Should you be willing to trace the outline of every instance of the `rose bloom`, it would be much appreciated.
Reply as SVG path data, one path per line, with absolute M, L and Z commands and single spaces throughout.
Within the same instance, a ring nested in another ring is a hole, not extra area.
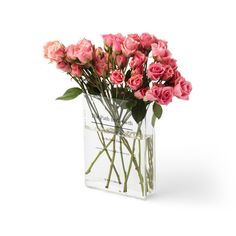
M 71 72 L 72 75 L 74 76 L 81 77 L 82 73 L 80 69 L 76 63 L 73 63 L 71 66 L 72 71 Z
M 131 71 L 131 75 L 134 76 L 132 75 L 143 74 L 144 70 L 144 68 L 142 64 L 141 66 L 137 67 Z
M 146 88 L 142 88 L 138 90 L 135 92 L 134 91 L 134 96 L 139 99 L 143 99 L 145 96 L 145 95 L 149 88 L 147 86 Z
M 151 49 L 151 44 L 154 43 L 153 36 L 147 33 L 142 33 L 144 34 L 141 34 L 140 38 L 141 44 L 144 48 L 149 49 Z
M 89 62 L 93 59 L 93 46 L 91 42 L 92 41 L 86 40 L 88 39 L 84 39 L 80 41 L 79 40 L 78 45 L 80 49 L 77 54 L 78 59 L 80 60 L 81 64 L 85 64 Z
M 189 95 L 192 90 L 192 86 L 190 82 L 186 81 L 183 77 L 179 77 L 175 82 L 174 91 L 174 95 L 179 98 L 184 100 L 188 100 L 189 99 Z
M 128 38 L 129 37 L 133 39 L 138 42 L 140 42 L 140 38 L 138 34 L 128 34 Z
M 163 87 L 161 90 L 161 92 L 159 96 L 158 97 L 157 102 L 162 105 L 168 105 L 171 101 L 172 103 L 173 93 L 173 88 L 168 86 L 167 87 Z
M 138 51 L 136 51 L 135 54 L 130 63 L 130 66 L 132 69 L 136 69 L 134 68 L 141 66 L 145 61 L 146 63 L 147 58 L 142 52 Z
M 57 68 L 62 70 L 62 71 L 70 73 L 71 71 L 71 69 L 69 65 L 62 61 L 63 62 L 58 62 L 57 64 Z
M 124 41 L 121 47 L 122 47 L 122 51 L 124 55 L 128 57 L 135 53 L 135 52 L 138 48 L 139 44 L 139 42 L 130 37 L 127 37 Z
M 140 88 L 143 82 L 142 77 L 143 79 L 143 75 L 139 74 L 135 75 L 134 75 L 130 78 L 129 79 L 127 82 L 127 83 L 132 90 L 136 90 Z
M 106 75 L 108 71 L 108 67 L 106 62 L 106 58 L 104 57 L 102 58 L 97 58 L 97 60 L 95 62 L 95 69 L 98 75 L 100 76 L 104 76 Z
M 77 45 L 71 44 L 73 45 L 69 45 L 66 49 L 66 56 L 68 60 L 69 58 L 69 62 L 71 60 L 76 60 L 78 53 L 80 49 L 79 45 Z
M 159 103 L 161 105 L 167 105 L 172 101 L 173 93 L 173 88 L 169 86 L 165 87 L 164 86 L 154 85 L 153 87 L 146 92 L 145 98 L 150 101 L 155 101 Z
M 172 58 L 168 57 L 162 59 L 162 63 L 166 65 L 170 65 L 174 71 L 175 69 L 176 71 L 177 67 L 176 60 Z
M 63 61 L 63 59 L 65 56 L 65 48 L 63 44 L 62 44 L 58 41 L 51 41 L 53 42 L 48 42 L 44 47 L 44 57 L 52 61 L 59 62 Z
M 169 79 L 174 75 L 174 71 L 170 65 L 166 65 L 165 67 L 165 71 L 163 75 L 162 80 L 166 80 L 165 81 Z
M 153 63 L 152 62 L 149 66 L 147 73 L 148 77 L 152 80 L 157 80 L 163 75 L 165 71 L 165 67 L 161 64 Z
M 156 85 L 153 85 L 152 88 L 150 88 L 147 92 L 146 90 L 145 98 L 146 100 L 151 101 L 156 101 L 161 91 L 161 87 Z
M 100 47 L 99 47 L 95 49 L 95 57 L 98 58 L 103 58 L 105 54 L 104 53 L 103 49 Z
M 127 58 L 125 56 L 121 55 L 117 55 L 116 58 L 116 63 L 119 68 L 124 68 L 126 66 L 127 62 Z
M 124 81 L 124 77 L 123 73 L 117 70 L 113 71 L 110 77 L 110 81 L 114 84 L 120 84 Z
M 160 61 L 171 56 L 171 54 L 169 50 L 167 48 L 167 43 L 164 41 L 159 40 L 158 43 L 154 43 L 151 45 L 152 51 L 152 55 L 155 60 Z
M 125 38 L 122 34 L 117 34 L 113 36 L 112 48 L 115 53 L 120 54 L 121 52 L 121 46 Z
M 113 37 L 115 37 L 111 34 L 104 34 L 106 35 L 102 35 L 104 43 L 107 47 L 111 47 L 113 43 Z

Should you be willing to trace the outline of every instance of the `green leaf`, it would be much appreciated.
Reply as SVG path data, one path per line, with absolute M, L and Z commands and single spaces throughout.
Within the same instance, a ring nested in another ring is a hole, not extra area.
M 135 121 L 138 123 L 143 120 L 146 114 L 146 105 L 144 101 L 140 100 L 136 102 L 138 103 L 132 108 L 132 115 Z
M 161 118 L 162 114 L 162 107 L 158 104 L 155 102 L 154 101 L 153 107 L 153 111 L 155 116 L 159 119 Z
M 64 96 L 61 96 L 55 99 L 58 100 L 71 100 L 75 98 L 82 93 L 82 90 L 80 88 L 76 87 L 72 88 L 71 88 L 66 91 L 63 95 Z
M 129 100 L 126 104 L 126 108 L 130 110 L 132 110 L 132 108 L 136 106 L 137 102 L 137 100 Z

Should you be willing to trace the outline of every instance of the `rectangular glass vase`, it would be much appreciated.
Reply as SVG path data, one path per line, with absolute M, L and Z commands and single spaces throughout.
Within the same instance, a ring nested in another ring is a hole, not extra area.
M 89 95 L 84 95 L 84 117 L 85 171 L 85 182 L 86 186 L 93 188 L 112 192 L 143 199 L 156 191 L 155 139 L 154 129 L 151 124 L 152 114 L 152 108 L 147 109 L 146 117 L 138 124 L 133 118 L 130 110 L 126 108 L 127 100 L 108 99 L 101 96 Z

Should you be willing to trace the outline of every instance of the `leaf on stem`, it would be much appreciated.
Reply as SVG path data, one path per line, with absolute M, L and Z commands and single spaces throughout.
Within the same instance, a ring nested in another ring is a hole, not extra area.
M 146 114 L 146 105 L 144 101 L 140 100 L 136 102 L 138 103 L 132 108 L 132 115 L 135 121 L 138 123 L 143 120 Z
M 130 101 L 126 102 L 126 108 L 130 110 L 132 110 L 132 108 L 136 106 L 137 102 L 137 100 L 128 100 Z
M 155 116 L 159 119 L 161 118 L 162 114 L 162 108 L 158 103 L 154 102 L 153 107 L 153 111 Z
M 55 99 L 58 100 L 71 100 L 75 98 L 81 94 L 82 92 L 82 90 L 80 88 L 76 87 L 72 88 L 71 88 L 66 91 L 63 95 L 64 96 L 61 96 Z

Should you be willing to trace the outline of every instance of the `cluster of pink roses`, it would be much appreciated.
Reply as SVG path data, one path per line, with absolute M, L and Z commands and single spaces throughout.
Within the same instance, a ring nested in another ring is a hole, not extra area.
M 167 42 L 156 38 L 155 36 L 147 33 L 139 34 L 130 34 L 126 37 L 120 34 L 111 34 L 103 35 L 104 49 L 95 47 L 89 40 L 84 39 L 75 44 L 70 45 L 67 47 L 57 41 L 47 43 L 44 48 L 44 55 L 51 61 L 56 62 L 58 68 L 78 78 L 83 77 L 88 79 L 87 69 L 91 69 L 94 75 L 92 79 L 101 80 L 106 80 L 111 86 L 122 87 L 133 93 L 134 97 L 148 101 L 155 101 L 162 105 L 167 105 L 172 101 L 173 95 L 181 99 L 187 100 L 192 89 L 191 83 L 185 80 L 177 69 L 176 60 L 171 57 L 171 54 L 167 47 Z M 152 62 L 150 62 L 149 53 L 151 53 Z

